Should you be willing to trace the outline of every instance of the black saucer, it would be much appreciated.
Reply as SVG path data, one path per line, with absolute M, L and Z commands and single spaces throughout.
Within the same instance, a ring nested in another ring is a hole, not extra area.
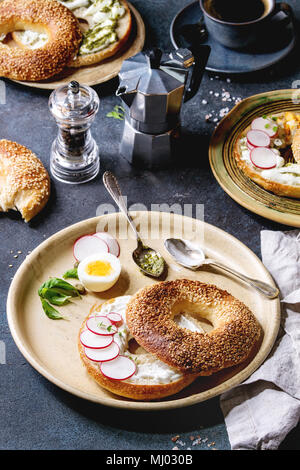
M 280 61 L 290 53 L 294 47 L 296 42 L 296 35 L 294 26 L 292 22 L 287 25 L 281 33 L 272 35 L 270 44 L 261 44 L 251 50 L 245 51 L 236 51 L 224 47 L 212 38 L 203 32 L 203 15 L 199 5 L 199 1 L 195 1 L 185 7 L 176 15 L 171 24 L 170 29 L 170 36 L 174 47 L 188 47 L 194 38 L 198 36 L 200 44 L 205 44 L 211 46 L 211 53 L 206 68 L 206 70 L 216 73 L 233 74 L 241 74 L 259 71 L 269 67 Z M 275 43 L 276 36 L 280 42 Z

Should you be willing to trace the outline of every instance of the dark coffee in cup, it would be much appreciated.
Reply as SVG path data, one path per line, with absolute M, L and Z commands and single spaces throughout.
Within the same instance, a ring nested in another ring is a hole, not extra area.
M 242 50 L 251 47 L 255 47 L 259 44 L 264 42 L 266 38 L 271 37 L 275 30 L 280 34 L 284 34 L 283 28 L 292 21 L 293 16 L 291 7 L 285 3 L 276 3 L 276 0 L 199 0 L 200 6 L 202 10 L 207 31 L 214 39 L 222 45 L 231 49 Z
M 213 16 L 213 17 L 222 21 L 236 23 L 243 23 L 256 20 L 264 16 L 269 8 L 268 2 L 261 0 L 251 0 L 247 1 L 239 0 L 205 0 L 204 7 L 209 14 Z

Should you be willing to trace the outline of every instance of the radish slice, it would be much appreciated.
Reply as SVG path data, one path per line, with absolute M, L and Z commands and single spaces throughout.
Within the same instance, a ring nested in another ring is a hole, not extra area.
M 271 137 L 274 137 L 277 133 L 278 127 L 274 121 L 267 118 L 260 117 L 255 119 L 254 120 L 251 125 L 251 129 L 254 130 L 258 130 L 262 131 L 266 133 Z
M 136 371 L 136 364 L 132 360 L 125 356 L 120 355 L 116 358 L 108 362 L 103 363 L 100 365 L 100 369 L 103 375 L 110 379 L 117 380 L 125 380 L 130 378 Z
M 250 151 L 254 149 L 255 147 L 252 145 L 247 141 L 247 146 Z
M 117 313 L 113 312 L 107 314 L 107 318 L 111 321 L 111 323 L 117 326 L 119 326 L 121 325 L 123 320 L 121 315 Z
M 94 333 L 89 330 L 85 330 L 81 333 L 80 338 L 80 340 L 83 346 L 87 347 L 85 348 L 100 349 L 105 348 L 110 345 L 113 341 L 113 339 L 112 335 L 108 336 L 100 335 L 98 335 Z
M 112 342 L 112 344 L 105 348 L 101 349 L 95 349 L 85 348 L 84 350 L 87 357 L 89 359 L 95 362 L 103 362 L 110 361 L 116 358 L 119 354 L 119 346 L 114 342 Z
M 92 316 L 87 319 L 86 324 L 87 328 L 92 332 L 97 335 L 107 336 L 115 334 L 117 330 L 116 326 L 112 324 L 110 320 L 105 316 L 101 316 L 96 315 L 98 316 Z
M 98 232 L 93 235 L 101 240 L 102 240 L 108 245 L 109 251 L 109 252 L 117 257 L 119 257 L 120 253 L 120 248 L 119 244 L 116 239 L 106 232 Z
M 250 130 L 247 134 L 247 139 L 250 145 L 256 147 L 267 147 L 269 146 L 271 141 L 269 135 L 265 132 L 258 130 Z
M 89 256 L 97 253 L 101 253 L 105 252 L 106 253 L 109 251 L 108 246 L 104 241 L 96 237 L 89 235 L 81 237 L 75 241 L 73 248 L 73 253 L 76 260 L 80 262 L 84 259 Z
M 250 157 L 253 164 L 257 167 L 261 169 L 270 169 L 276 167 L 277 159 L 276 160 L 276 155 L 271 149 L 262 147 L 258 147 L 258 148 L 253 149 L 250 154 Z

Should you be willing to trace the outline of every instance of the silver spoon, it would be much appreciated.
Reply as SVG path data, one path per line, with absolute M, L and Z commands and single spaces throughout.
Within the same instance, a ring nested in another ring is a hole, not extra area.
M 250 278 L 212 259 L 205 258 L 205 255 L 202 249 L 197 245 L 186 240 L 172 238 L 165 240 L 165 247 L 167 250 L 176 261 L 183 266 L 190 269 L 195 270 L 204 265 L 209 265 L 214 266 L 232 274 L 251 286 L 262 294 L 271 299 L 276 298 L 279 294 L 279 290 L 261 281 Z
M 133 259 L 141 271 L 150 276 L 158 278 L 162 275 L 166 267 L 165 260 L 158 251 L 144 245 L 129 214 L 120 189 L 117 179 L 111 172 L 108 171 L 103 174 L 103 183 L 109 193 L 125 216 L 137 239 L 137 248 L 133 251 L 132 256 Z

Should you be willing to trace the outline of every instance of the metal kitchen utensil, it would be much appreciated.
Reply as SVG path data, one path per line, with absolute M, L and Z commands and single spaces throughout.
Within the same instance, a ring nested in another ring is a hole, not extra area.
M 215 260 L 206 258 L 202 249 L 197 245 L 186 240 L 171 238 L 165 240 L 165 248 L 178 263 L 187 268 L 194 270 L 196 270 L 204 265 L 210 265 L 221 269 L 237 277 L 258 291 L 258 292 L 271 299 L 276 298 L 279 294 L 279 290 L 261 281 L 250 278 L 226 266 Z
M 147 53 L 140 53 L 124 61 L 119 76 L 120 83 L 116 93 L 122 100 L 125 108 L 125 120 L 123 134 L 120 147 L 120 152 L 131 164 L 144 168 L 162 167 L 168 164 L 180 135 L 180 114 L 182 102 L 191 99 L 196 93 L 200 85 L 210 51 L 210 47 L 201 45 L 197 49 L 197 57 L 195 57 L 189 49 L 177 49 L 167 54 L 158 49 L 154 49 Z
M 52 145 L 50 161 L 51 172 L 54 178 L 66 183 L 73 184 L 83 183 L 92 180 L 98 174 L 100 165 L 98 147 L 90 132 L 90 127 L 95 118 L 99 108 L 99 99 L 97 94 L 91 87 L 80 85 L 77 81 L 73 81 L 66 85 L 60 87 L 52 92 L 49 99 L 49 107 L 51 112 L 55 119 L 59 129 L 58 135 Z
M 165 260 L 158 251 L 144 245 L 136 228 L 133 221 L 128 212 L 121 191 L 120 187 L 116 178 L 111 172 L 107 171 L 103 175 L 103 183 L 109 193 L 125 216 L 137 239 L 137 248 L 133 251 L 132 256 L 133 260 L 141 270 L 141 271 L 150 276 L 158 278 L 163 274 L 166 268 Z M 152 259 L 156 268 L 155 271 L 147 269 L 147 265 Z

